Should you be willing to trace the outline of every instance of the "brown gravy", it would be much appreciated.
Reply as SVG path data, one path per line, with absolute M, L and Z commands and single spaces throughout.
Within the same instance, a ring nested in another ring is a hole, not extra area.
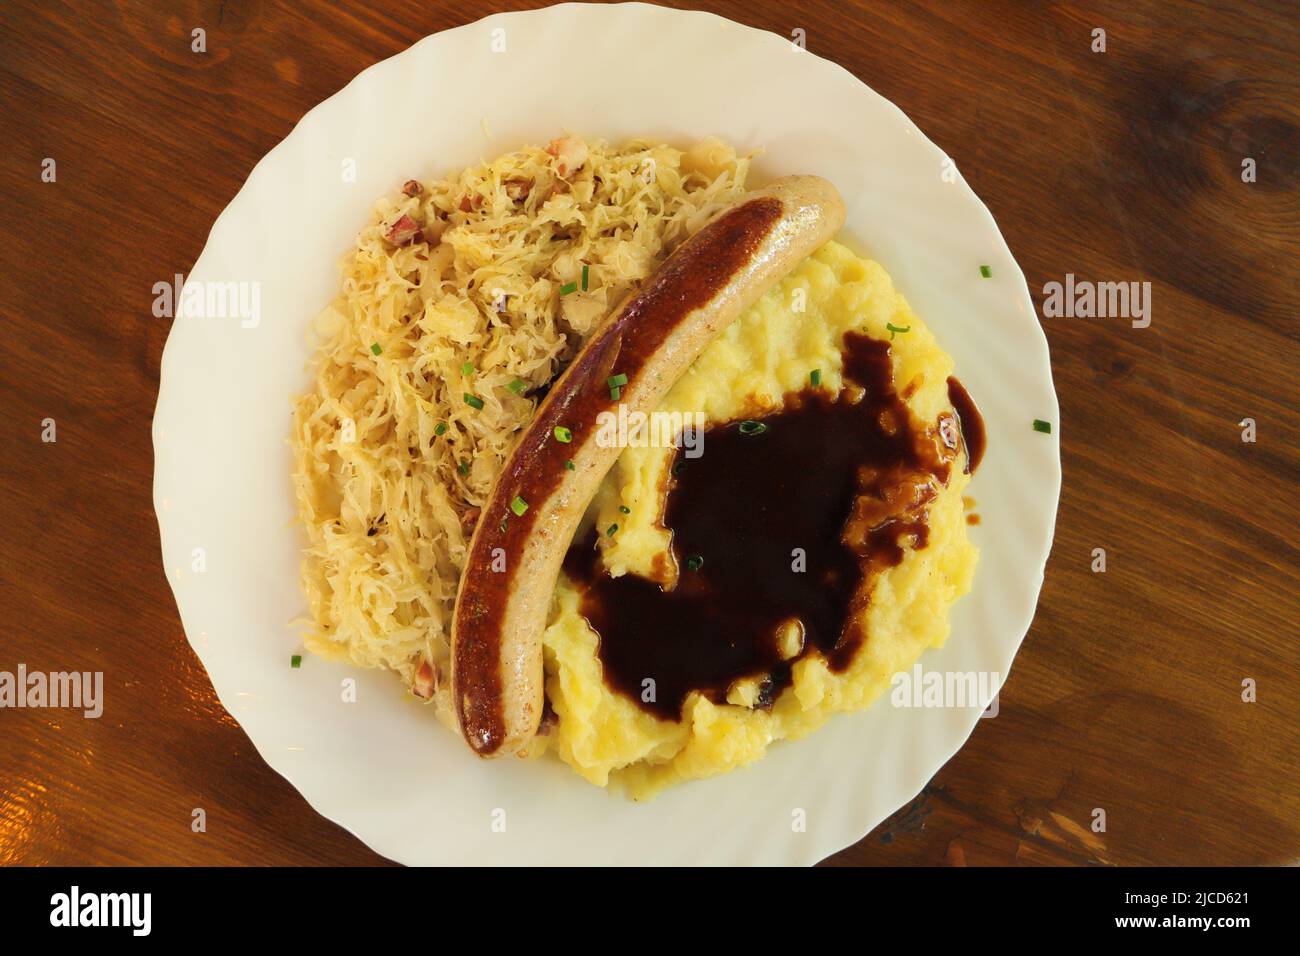
M 664 514 L 679 575 L 672 591 L 632 574 L 610 579 L 595 560 L 594 535 L 571 548 L 565 571 L 585 588 L 580 610 L 599 637 L 599 652 L 607 684 L 659 717 L 676 721 L 688 694 L 694 689 L 721 703 L 736 679 L 759 679 L 758 706 L 769 707 L 790 681 L 793 661 L 815 650 L 837 671 L 847 667 L 862 642 L 871 582 L 880 571 L 901 561 L 905 543 L 924 548 L 928 538 L 928 506 L 947 479 L 958 446 L 939 437 L 951 427 L 918 429 L 894 388 L 888 343 L 850 332 L 844 338 L 844 378 L 866 393 L 858 400 L 814 388 L 787 395 L 783 408 L 754 423 L 729 422 L 707 428 L 701 458 L 675 458 Z M 803 650 L 792 659 L 783 659 L 777 635 L 782 625 L 795 620 L 803 627 Z M 976 430 L 978 413 L 969 402 L 959 426 Z
M 981 461 L 985 450 L 986 440 L 984 421 L 969 393 L 958 379 L 950 376 L 947 380 L 949 399 L 957 413 L 963 440 L 967 453 L 966 473 L 973 473 Z

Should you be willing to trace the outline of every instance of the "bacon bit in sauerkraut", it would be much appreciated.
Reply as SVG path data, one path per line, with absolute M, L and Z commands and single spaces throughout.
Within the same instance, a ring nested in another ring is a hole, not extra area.
M 394 245 L 400 246 L 411 242 L 420 232 L 420 226 L 410 216 L 403 214 L 388 228 L 384 238 Z
M 526 198 L 533 185 L 532 179 L 518 178 L 503 180 L 503 186 L 507 195 L 511 200 L 516 201 Z
M 482 510 L 476 506 L 465 511 L 461 517 L 461 524 L 467 535 L 471 534 L 476 526 Z
M 427 661 L 423 661 L 418 668 L 412 686 L 412 691 L 416 696 L 427 700 L 432 699 L 439 684 L 439 670 Z
M 423 191 L 423 187 L 419 181 L 413 179 L 408 181 L 403 185 L 402 192 L 408 197 L 417 197 L 422 195 Z
M 617 147 L 565 135 L 546 148 L 527 147 L 436 180 L 411 181 L 381 202 L 342 267 L 341 295 L 318 317 L 314 385 L 295 405 L 292 437 L 298 510 L 307 538 L 302 581 L 309 609 L 303 643 L 314 653 L 360 665 L 394 669 L 416 693 L 432 692 L 439 719 L 456 724 L 447 680 L 449 628 L 462 562 L 484 499 L 519 431 L 554 378 L 613 306 L 644 281 L 679 243 L 744 192 L 749 160 L 713 139 L 686 152 L 644 140 Z M 462 367 L 470 362 L 482 410 L 464 404 Z M 580 281 L 586 263 L 589 287 L 561 298 L 561 285 Z M 382 532 L 369 536 L 373 516 L 383 514 Z M 374 362 L 373 345 L 379 345 L 384 361 Z
M 547 152 L 556 159 L 555 166 L 557 174 L 564 179 L 569 179 L 582 168 L 589 158 L 589 150 L 587 144 L 582 140 L 572 136 L 565 136 L 554 140 L 547 146 Z

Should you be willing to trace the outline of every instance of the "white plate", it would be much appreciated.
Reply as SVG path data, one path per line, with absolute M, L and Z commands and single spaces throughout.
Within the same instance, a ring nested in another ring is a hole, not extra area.
M 711 15 L 640 5 L 566 5 L 497 16 L 431 37 L 368 70 L 312 112 L 257 167 L 216 224 L 188 281 L 259 283 L 260 323 L 247 329 L 237 318 L 177 317 L 164 352 L 155 422 L 155 499 L 166 569 L 187 634 L 224 704 L 263 755 L 314 807 L 389 858 L 411 864 L 809 864 L 853 843 L 918 792 L 967 739 L 979 716 L 977 709 L 895 709 L 884 699 L 864 713 L 839 717 L 805 740 L 779 744 L 753 767 L 672 790 L 644 805 L 590 787 L 557 761 L 480 762 L 426 710 L 406 700 L 394 677 L 306 658 L 299 670 L 288 666 L 299 639 L 288 623 L 303 612 L 287 438 L 291 397 L 308 386 L 306 325 L 337 292 L 337 265 L 379 197 L 411 176 L 431 176 L 567 130 L 614 140 L 646 135 L 681 144 L 713 133 L 740 147 L 767 149 L 754 174 L 817 173 L 836 183 L 848 205 L 847 243 L 881 262 L 948 351 L 986 418 L 990 448 L 971 488 L 984 522 L 972 530 L 982 552 L 973 592 L 958 603 L 948 645 L 922 657 L 925 669 L 1006 673 L 1033 615 L 1052 536 L 1060 481 L 1058 438 L 1033 432 L 1031 419 L 1058 420 L 1047 347 L 1020 271 L 986 208 L 960 178 L 944 181 L 944 156 L 901 112 L 846 71 L 779 38 Z M 340 685 L 355 676 L 359 701 L 342 703 Z M 805 811 L 806 831 L 792 826 L 796 810 Z M 344 180 L 345 160 L 355 165 L 355 183 Z M 199 547 L 207 570 L 194 571 Z

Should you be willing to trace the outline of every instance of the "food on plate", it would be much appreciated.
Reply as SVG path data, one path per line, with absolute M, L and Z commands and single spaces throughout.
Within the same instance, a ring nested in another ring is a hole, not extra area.
M 671 449 L 628 447 L 609 474 L 591 508 L 597 554 L 589 537 L 578 540 L 557 593 L 558 610 L 545 635 L 549 701 L 558 716 L 553 745 L 565 761 L 594 784 L 616 783 L 634 796 L 646 797 L 669 784 L 722 772 L 761 757 L 772 741 L 809 734 L 834 713 L 864 708 L 925 650 L 947 639 L 949 609 L 971 584 L 977 554 L 967 537 L 962 495 L 970 479 L 965 463 L 977 459 L 973 405 L 966 412 L 971 429 L 958 422 L 948 396 L 953 364 L 878 265 L 831 241 L 799 265 L 707 349 L 659 406 L 662 412 L 704 409 L 708 422 L 698 459 Z
M 673 248 L 745 192 L 749 160 L 712 139 L 684 151 L 647 142 L 615 146 L 564 136 L 546 148 L 528 147 L 437 180 L 411 181 L 382 201 L 341 265 L 342 293 L 317 319 L 313 386 L 295 403 L 292 440 L 299 514 L 308 542 L 302 578 L 309 609 L 304 645 L 317 654 L 363 666 L 392 668 L 453 727 L 449 673 L 451 615 L 467 546 L 484 501 L 516 435 L 532 416 L 541 396 L 610 309 L 647 279 Z
M 612 408 L 630 417 L 653 411 L 675 382 L 712 340 L 772 285 L 835 234 L 844 222 L 843 204 L 832 185 L 816 177 L 787 177 L 744 196 L 679 246 L 660 269 L 602 323 L 558 380 L 520 435 L 485 502 L 462 573 L 452 632 L 453 693 L 462 734 L 481 757 L 517 752 L 526 747 L 540 724 L 544 705 L 542 641 L 561 564 L 580 521 L 606 473 L 623 449 L 617 442 L 603 441 L 598 419 Z
M 383 203 L 343 264 L 343 294 L 320 316 L 314 386 L 294 407 L 295 484 L 308 543 L 302 574 L 310 611 L 304 644 L 322 656 L 390 668 L 480 755 L 555 753 L 588 780 L 644 798 L 671 784 L 722 772 L 760 758 L 772 741 L 809 733 L 836 712 L 863 708 L 925 649 L 944 642 L 950 605 L 969 588 L 977 555 L 968 540 L 961 497 L 983 444 L 976 408 L 952 374 L 953 364 L 879 267 L 831 240 L 844 218 L 835 189 L 814 177 L 793 177 L 748 190 L 749 158 L 712 139 L 685 150 L 641 140 L 618 147 L 565 135 L 545 149 L 530 146 L 438 181 L 410 181 Z M 672 422 L 663 442 L 600 439 L 609 415 Z

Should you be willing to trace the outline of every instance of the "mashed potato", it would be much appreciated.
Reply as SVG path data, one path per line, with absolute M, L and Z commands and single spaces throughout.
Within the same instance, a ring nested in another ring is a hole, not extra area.
M 645 798 L 671 784 L 724 772 L 761 758 L 772 741 L 807 735 L 835 713 L 864 708 L 888 686 L 892 673 L 909 668 L 925 648 L 941 646 L 948 634 L 950 605 L 969 589 L 978 554 L 967 536 L 961 495 L 970 478 L 956 468 L 931 507 L 929 545 L 919 550 L 908 549 L 901 563 L 884 571 L 876 583 L 868 614 L 868 638 L 845 671 L 833 672 L 818 653 L 803 656 L 793 667 L 793 683 L 776 700 L 770 711 L 751 708 L 753 689 L 738 685 L 721 705 L 696 692 L 688 696 L 680 723 L 663 720 L 608 687 L 603 679 L 597 638 L 580 612 L 579 586 L 563 578 L 557 590 L 555 615 L 545 635 L 548 698 L 559 719 L 551 742 L 561 758 L 592 783 L 621 785 L 634 798 Z M 844 332 L 857 331 L 890 340 L 889 326 L 909 331 L 892 335 L 891 352 L 895 384 L 918 422 L 930 423 L 950 408 L 946 382 L 954 364 L 895 290 L 885 270 L 832 241 L 800 265 L 706 350 L 670 393 L 659 411 L 705 412 L 711 422 L 724 422 L 780 406 L 784 394 L 804 388 L 810 368 L 822 369 L 822 387 L 841 388 L 841 343 Z M 671 450 L 629 447 L 609 474 L 592 508 L 597 528 L 621 521 L 618 536 L 600 538 L 603 562 L 609 573 L 654 577 L 671 538 L 658 520 Z

